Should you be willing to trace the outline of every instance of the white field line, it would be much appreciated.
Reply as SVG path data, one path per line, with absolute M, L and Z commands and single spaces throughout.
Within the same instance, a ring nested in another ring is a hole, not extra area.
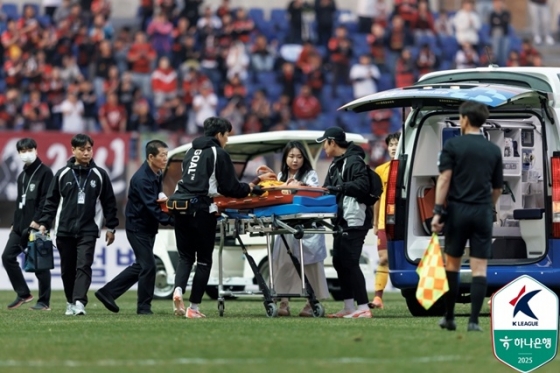
M 91 361 L 81 360 L 31 360 L 27 361 L 15 360 L 0 360 L 0 367 L 54 367 L 58 366 L 69 367 L 88 367 L 97 366 L 101 367 L 124 366 L 149 366 L 172 365 L 205 365 L 209 366 L 214 365 L 269 365 L 275 359 L 253 358 L 244 359 L 238 358 L 234 359 L 220 358 L 213 359 L 197 358 L 180 358 L 176 359 L 151 359 L 125 360 L 111 359 Z M 307 359 L 293 359 L 283 360 L 283 364 L 294 365 L 325 364 L 335 364 L 339 365 L 360 364 L 401 363 L 409 363 L 413 364 L 422 363 L 429 363 L 467 360 L 469 357 L 449 355 L 450 356 L 441 355 L 443 356 L 433 356 L 391 359 L 364 358 L 344 357 L 339 358 L 319 359 L 315 358 Z

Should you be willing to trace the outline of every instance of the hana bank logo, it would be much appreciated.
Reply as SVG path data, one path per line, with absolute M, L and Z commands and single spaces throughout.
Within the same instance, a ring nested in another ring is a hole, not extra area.
M 523 286 L 518 295 L 518 296 L 513 299 L 509 302 L 514 308 L 513 313 L 513 319 L 520 313 L 521 313 L 535 320 L 536 321 L 512 321 L 512 326 L 538 326 L 538 318 L 530 307 L 529 302 L 535 295 L 539 293 L 542 289 L 536 290 L 526 293 L 526 286 Z

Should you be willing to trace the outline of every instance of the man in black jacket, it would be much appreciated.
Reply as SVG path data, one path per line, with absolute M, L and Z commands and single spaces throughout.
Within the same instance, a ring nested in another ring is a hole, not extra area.
M 212 257 L 215 241 L 217 221 L 217 207 L 213 202 L 213 197 L 219 194 L 229 197 L 238 198 L 245 197 L 251 193 L 262 195 L 260 187 L 238 181 L 233 164 L 227 152 L 223 149 L 227 142 L 232 128 L 230 121 L 216 117 L 210 117 L 204 121 L 204 136 L 195 139 L 184 157 L 182 178 L 178 183 L 176 192 L 170 197 L 168 206 L 174 206 L 175 226 L 175 233 L 179 258 L 175 279 L 175 290 L 173 296 L 175 315 L 184 315 L 188 318 L 197 318 L 206 317 L 198 310 L 209 279 L 212 263 Z M 197 264 L 190 297 L 190 305 L 186 310 L 182 299 L 195 259 Z
M 107 309 L 113 312 L 118 312 L 119 308 L 114 301 L 127 291 L 133 285 L 138 282 L 137 314 L 152 315 L 151 304 L 154 293 L 156 269 L 156 264 L 153 252 L 153 248 L 159 224 L 168 225 L 173 225 L 173 217 L 163 212 L 157 201 L 162 190 L 161 172 L 167 164 L 168 146 L 160 140 L 152 140 L 146 144 L 146 160 L 137 172 L 131 178 L 128 195 L 128 199 L 125 212 L 126 218 L 126 230 L 127 238 L 131 245 L 136 258 L 136 262 L 124 270 L 116 277 L 95 293 L 96 297 L 102 302 Z
M 323 148 L 328 156 L 334 158 L 328 170 L 324 185 L 329 190 L 337 194 L 338 210 L 336 224 L 343 229 L 343 234 L 335 236 L 333 244 L 333 265 L 337 272 L 344 301 L 344 309 L 327 317 L 335 318 L 371 318 L 372 314 L 369 308 L 365 279 L 359 264 L 363 246 L 368 230 L 372 228 L 373 208 L 361 202 L 370 194 L 370 183 L 366 164 L 364 160 L 365 154 L 362 148 L 346 140 L 345 132 L 340 127 L 329 127 L 317 141 L 323 143 Z M 357 310 L 354 301 L 358 304 Z
M 116 201 L 110 178 L 105 170 L 96 166 L 93 160 L 93 140 L 85 134 L 76 134 L 71 141 L 72 151 L 74 156 L 70 158 L 66 166 L 58 171 L 51 183 L 41 218 L 39 222 L 42 233 L 50 228 L 53 221 L 53 226 L 61 261 L 61 275 L 67 303 L 65 315 L 86 315 L 85 308 L 88 301 L 87 295 L 92 279 L 92 269 L 96 240 L 100 235 L 104 220 L 107 228 L 106 239 L 107 245 L 113 244 L 115 231 L 118 224 Z
M 30 138 L 23 138 L 16 143 L 17 150 L 21 159 L 24 164 L 24 168 L 17 180 L 18 195 L 17 204 L 9 237 L 4 251 L 2 255 L 2 262 L 13 288 L 17 294 L 16 299 L 8 305 L 8 309 L 15 309 L 26 303 L 31 302 L 33 298 L 24 278 L 17 258 L 21 253 L 23 248 L 27 246 L 29 228 L 40 229 L 38 224 L 45 201 L 48 189 L 53 177 L 51 169 L 43 164 L 37 156 L 37 146 L 36 141 Z M 39 287 L 39 298 L 36 305 L 30 308 L 34 310 L 50 310 L 51 280 L 51 274 L 49 270 L 35 272 Z

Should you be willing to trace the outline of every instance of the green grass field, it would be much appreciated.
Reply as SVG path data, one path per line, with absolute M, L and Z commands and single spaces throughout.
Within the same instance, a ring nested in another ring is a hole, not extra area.
M 484 333 L 466 333 L 468 306 L 458 304 L 458 332 L 450 332 L 439 329 L 436 318 L 414 318 L 410 317 L 401 294 L 387 294 L 385 310 L 375 312 L 373 319 L 342 320 L 336 319 L 305 319 L 297 317 L 270 319 L 266 317 L 261 301 L 248 299 L 226 301 L 226 311 L 223 319 L 218 316 L 215 300 L 205 299 L 202 308 L 208 319 L 191 320 L 172 316 L 172 301 L 153 301 L 154 316 L 139 316 L 135 314 L 135 292 L 129 292 L 117 301 L 122 311 L 118 314 L 112 314 L 99 303 L 91 290 L 87 316 L 64 316 L 65 303 L 62 292 L 54 292 L 51 312 L 29 311 L 26 306 L 9 312 L 5 306 L 14 299 L 14 293 L 5 291 L 0 293 L 0 373 L 50 372 L 123 372 L 293 372 L 428 372 L 432 373 L 509 372 L 514 371 L 493 357 L 487 305 L 483 311 L 487 313 L 481 320 Z M 537 372 L 560 372 L 560 357 L 541 368 Z M 328 301 L 324 303 L 327 312 L 338 311 L 341 302 Z M 303 305 L 303 300 L 292 301 L 292 312 L 297 314 Z

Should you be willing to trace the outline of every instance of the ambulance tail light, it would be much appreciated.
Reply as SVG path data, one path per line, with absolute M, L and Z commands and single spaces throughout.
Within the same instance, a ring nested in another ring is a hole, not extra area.
M 392 160 L 390 165 L 389 174 L 386 190 L 386 200 L 385 223 L 386 234 L 388 239 L 393 239 L 395 235 L 396 215 L 397 188 L 397 184 L 399 168 L 399 160 Z M 559 205 L 560 207 L 560 200 Z
M 560 152 L 555 152 L 551 160 L 552 187 L 552 238 L 560 238 Z

